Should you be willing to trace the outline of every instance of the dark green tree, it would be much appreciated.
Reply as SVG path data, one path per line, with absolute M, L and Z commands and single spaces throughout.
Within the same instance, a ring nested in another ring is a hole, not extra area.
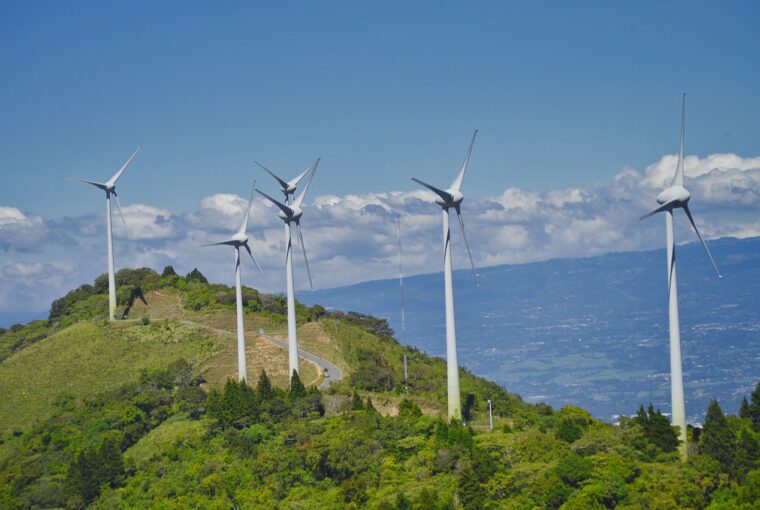
M 475 405 L 476 401 L 475 399 L 475 395 L 468 393 L 465 398 L 465 402 L 462 409 L 462 417 L 465 422 L 470 422 L 472 410 Z
M 364 405 L 360 396 L 356 390 L 354 390 L 351 406 L 351 410 L 364 410 Z
M 416 418 L 422 416 L 422 412 L 418 405 L 413 401 L 409 399 L 403 399 L 399 405 L 398 417 L 403 418 Z
M 274 391 L 270 380 L 264 369 L 260 373 L 257 385 L 256 390 L 258 397 L 261 401 L 267 401 L 271 399 L 274 395 Z
M 161 275 L 163 277 L 174 276 L 177 274 L 174 269 L 172 265 L 168 265 L 164 267 L 164 268 Z
M 736 449 L 733 458 L 733 463 L 731 475 L 738 481 L 743 481 L 747 473 L 754 468 L 760 458 L 760 446 L 754 434 L 745 428 L 741 429 L 737 436 L 736 443 Z
M 192 271 L 187 274 L 186 278 L 188 282 L 195 282 L 199 283 L 208 284 L 208 281 L 204 275 L 195 267 Z
M 458 483 L 458 492 L 460 503 L 465 510 L 481 510 L 485 504 L 485 495 L 480 482 L 478 475 L 472 467 L 469 465 L 462 469 Z
M 570 453 L 561 459 L 555 471 L 562 481 L 568 485 L 574 487 L 578 487 L 591 476 L 593 465 L 591 461 L 575 453 Z
M 107 486 L 115 487 L 122 480 L 124 473 L 123 457 L 117 437 L 111 434 L 106 434 L 97 446 L 92 445 L 79 452 L 70 466 L 67 475 L 67 487 L 71 494 L 79 498 L 87 505 L 99 495 L 102 486 Z
M 568 443 L 572 443 L 578 439 L 583 435 L 584 430 L 581 426 L 571 419 L 567 418 L 562 418 L 557 427 L 555 433 L 558 438 Z
M 751 395 L 750 399 L 749 410 L 749 416 L 752 422 L 753 429 L 757 432 L 760 432 L 760 382 L 758 382 L 754 390 Z
M 366 410 L 375 412 L 376 410 L 374 407 L 372 400 L 370 396 L 368 396 L 366 401 L 365 408 Z
M 740 405 L 739 412 L 739 417 L 745 419 L 751 419 L 751 411 L 749 403 L 746 397 L 744 397 Z
M 699 446 L 700 452 L 716 460 L 721 466 L 722 471 L 727 473 L 731 471 L 735 449 L 736 438 L 720 406 L 716 400 L 712 400 L 708 407 L 702 433 L 700 437 Z
M 671 452 L 676 451 L 680 442 L 678 435 L 675 429 L 669 422 L 667 418 L 661 413 L 659 409 L 655 411 L 651 402 L 646 411 L 641 405 L 632 422 L 640 426 L 644 433 L 646 440 L 653 445 L 658 450 L 662 452 Z
M 290 383 L 288 396 L 292 399 L 300 398 L 306 395 L 306 391 L 304 386 L 300 379 L 298 372 L 295 370 L 293 370 Z

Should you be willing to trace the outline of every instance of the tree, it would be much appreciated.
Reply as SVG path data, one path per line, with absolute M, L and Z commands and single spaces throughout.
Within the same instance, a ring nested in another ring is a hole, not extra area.
M 274 391 L 270 380 L 267 375 L 265 370 L 261 370 L 257 385 L 256 390 L 258 397 L 261 401 L 267 401 L 271 399 L 274 395 Z
M 372 400 L 370 396 L 368 396 L 366 401 L 365 408 L 366 410 L 375 412 L 376 410 L 374 407 Z
M 760 446 L 753 433 L 744 427 L 738 434 L 736 442 L 736 449 L 733 457 L 732 476 L 737 480 L 741 481 L 745 479 L 746 475 L 755 465 L 760 457 Z
M 208 280 L 206 278 L 196 267 L 191 272 L 187 274 L 186 278 L 188 282 L 195 282 L 199 283 L 208 284 Z
M 479 510 L 483 508 L 485 503 L 485 492 L 481 486 L 479 478 L 474 469 L 470 466 L 466 466 L 462 471 L 458 483 L 458 493 L 460 502 L 465 510 Z
M 289 392 L 289 397 L 292 399 L 303 397 L 306 393 L 305 387 L 301 381 L 298 372 L 295 370 L 293 370 L 290 383 Z
M 351 406 L 351 410 L 364 410 L 364 405 L 360 396 L 356 390 L 354 390 Z
M 720 406 L 716 400 L 712 400 L 708 407 L 702 434 L 700 438 L 699 447 L 700 452 L 711 457 L 720 463 L 722 471 L 727 473 L 731 470 L 735 448 L 736 438 Z
M 92 502 L 99 494 L 102 486 L 107 485 L 114 487 L 122 480 L 124 472 L 124 465 L 118 437 L 112 433 L 108 433 L 101 440 L 100 444 L 96 446 L 92 445 L 79 452 L 70 466 L 67 475 L 67 485 L 70 492 L 76 497 L 80 498 L 86 504 Z
M 476 401 L 475 399 L 475 395 L 468 393 L 465 398 L 465 402 L 462 409 L 462 417 L 465 422 L 470 422 L 471 418 L 471 412 L 474 406 Z
M 174 276 L 177 274 L 174 269 L 172 265 L 168 265 L 164 267 L 164 268 L 161 275 L 163 277 Z
M 399 405 L 398 417 L 403 418 L 407 417 L 416 418 L 422 416 L 422 412 L 418 405 L 413 401 L 409 399 L 403 399 Z
M 641 405 L 632 421 L 641 427 L 648 442 L 655 446 L 657 450 L 664 452 L 671 452 L 676 451 L 680 442 L 678 435 L 665 416 L 661 413 L 659 409 L 655 411 L 652 404 L 650 403 L 646 412 Z
M 568 443 L 572 443 L 579 439 L 583 434 L 584 431 L 582 427 L 569 418 L 562 418 L 559 423 L 555 432 L 556 437 Z
M 752 426 L 755 432 L 760 432 L 760 382 L 758 382 L 754 390 L 751 395 L 749 407 L 749 417 L 752 422 Z

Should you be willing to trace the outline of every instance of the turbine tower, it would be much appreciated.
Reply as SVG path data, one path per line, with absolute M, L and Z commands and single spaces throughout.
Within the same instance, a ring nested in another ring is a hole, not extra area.
M 255 188 L 255 180 L 254 182 L 249 201 L 243 221 L 238 231 L 232 237 L 225 241 L 202 245 L 205 247 L 209 246 L 224 245 L 232 246 L 235 250 L 235 269 L 236 303 L 237 339 L 238 355 L 238 379 L 242 381 L 247 379 L 246 349 L 244 331 L 240 260 L 240 248 L 243 247 L 247 252 L 261 275 L 264 282 L 267 287 L 266 279 L 259 265 L 253 256 L 252 251 L 248 243 L 248 238 L 246 233 L 253 195 Z
M 284 181 L 259 164 L 281 184 L 281 189 L 287 198 L 284 204 L 259 190 L 255 190 L 277 206 L 280 210 L 279 216 L 285 223 L 286 257 L 286 275 L 288 322 L 288 346 L 289 374 L 291 378 L 294 372 L 299 373 L 298 358 L 298 351 L 295 310 L 295 298 L 292 255 L 292 244 L 291 223 L 295 223 L 299 242 L 302 249 L 310 287 L 313 288 L 302 232 L 300 225 L 300 219 L 303 213 L 302 207 L 303 201 L 313 177 L 320 159 L 315 160 L 304 172 L 289 182 Z M 308 180 L 304 188 L 298 196 L 290 203 L 288 199 L 289 195 L 295 193 L 297 183 L 309 172 L 311 172 Z
M 400 296 L 401 311 L 400 315 L 401 321 L 402 332 L 405 332 L 405 307 L 403 275 L 402 254 L 401 234 L 400 223 L 400 218 L 398 215 L 396 219 L 397 225 L 398 253 L 398 266 L 399 274 Z
M 129 232 L 115 187 L 117 181 L 135 156 L 143 146 L 139 146 L 122 166 L 109 180 L 104 183 L 76 178 L 66 177 L 67 179 L 91 185 L 105 191 L 106 195 L 106 215 L 107 237 L 108 261 L 109 306 L 109 320 L 115 320 L 116 298 L 116 292 L 114 266 L 113 244 L 112 233 L 111 196 L 113 195 L 121 218 L 128 236 Z
M 416 178 L 412 178 L 412 180 L 436 193 L 437 197 L 434 201 L 442 207 L 444 264 L 445 298 L 447 368 L 448 403 L 448 417 L 452 419 L 461 420 L 461 405 L 456 343 L 456 334 L 453 291 L 449 215 L 449 209 L 454 208 L 458 218 L 471 264 L 476 285 L 477 285 L 477 277 L 474 264 L 466 235 L 460 207 L 464 197 L 461 191 L 462 183 L 477 133 L 477 129 L 473 134 L 467 153 L 459 173 L 448 189 L 444 190 L 426 183 Z
M 691 195 L 683 185 L 684 171 L 684 145 L 685 93 L 682 100 L 682 108 L 679 155 L 674 177 L 672 184 L 658 195 L 657 200 L 660 206 L 640 218 L 644 219 L 661 212 L 665 212 L 667 269 L 668 275 L 670 363 L 671 375 L 672 424 L 678 426 L 680 443 L 679 450 L 683 460 L 687 455 L 687 441 L 680 338 L 680 333 L 677 290 L 675 245 L 673 219 L 673 210 L 679 208 L 683 209 L 706 252 L 709 259 L 719 278 L 720 274 L 712 256 L 695 223 L 688 206 Z

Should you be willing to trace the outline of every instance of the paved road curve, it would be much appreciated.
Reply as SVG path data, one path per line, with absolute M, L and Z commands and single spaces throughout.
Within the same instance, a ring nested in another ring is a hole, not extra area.
M 299 348 L 298 351 L 299 356 L 310 361 L 315 363 L 323 369 L 324 379 L 320 385 L 318 389 L 323 390 L 330 386 L 332 383 L 340 381 L 342 378 L 342 373 L 335 365 L 324 359 Z M 285 349 L 289 348 L 287 342 L 281 340 L 267 335 L 262 335 L 262 337 L 279 346 Z

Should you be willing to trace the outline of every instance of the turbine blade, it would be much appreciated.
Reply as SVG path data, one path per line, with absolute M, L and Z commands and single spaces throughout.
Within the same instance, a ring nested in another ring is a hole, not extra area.
M 140 145 L 133 153 L 129 158 L 115 174 L 111 178 L 108 182 L 115 184 L 118 179 L 140 150 L 141 150 L 142 146 Z
M 111 193 L 113 193 L 119 214 L 120 216 L 126 231 L 129 238 L 132 239 L 132 236 L 128 226 L 125 220 L 118 195 L 114 192 Z
M 95 181 L 86 180 L 68 176 L 65 176 L 62 178 L 72 181 L 88 184 L 96 187 L 105 191 L 106 187 L 105 183 L 102 183 Z
M 265 276 L 261 268 L 253 256 L 252 251 L 247 242 L 243 244 L 243 245 L 260 274 L 263 280 L 268 292 L 271 293 L 271 289 Z
M 679 153 L 677 166 L 672 185 L 677 186 L 683 186 L 684 172 L 684 141 L 685 119 L 685 98 L 686 94 L 684 92 L 682 99 L 682 108 L 681 123 L 680 140 Z
M 288 182 L 285 181 L 270 170 L 258 161 L 254 161 L 255 165 L 256 164 L 266 172 L 272 176 L 280 185 L 284 193 L 287 188 L 288 188 Z
M 722 277 L 712 256 L 696 225 L 688 207 L 688 205 L 684 205 L 684 210 L 696 233 L 707 254 L 710 261 L 718 277 L 722 279 Z
M 478 132 L 478 130 L 475 130 L 472 136 L 465 159 L 463 163 L 459 173 L 457 177 L 453 182 L 451 186 L 452 189 L 460 190 L 462 183 L 470 158 L 475 139 Z
M 452 195 L 448 193 L 448 192 L 436 187 L 422 181 L 416 178 L 412 178 L 413 181 L 429 189 L 435 193 L 439 196 L 445 201 L 449 202 L 453 199 Z
M 294 211 L 288 206 L 280 202 L 268 195 L 261 191 L 257 189 L 255 191 L 266 198 L 274 204 L 284 212 L 287 216 L 292 216 Z
M 228 241 L 224 241 L 213 243 L 202 244 L 201 247 L 206 247 L 222 245 L 226 245 L 235 246 L 238 242 L 234 240 L 226 240 Z
M 256 191 L 256 182 L 254 179 L 253 185 L 251 191 L 249 200 L 244 219 L 239 230 L 239 233 L 244 233 L 247 231 L 247 227 L 249 219 L 250 211 L 255 189 Z
M 321 155 L 313 162 L 309 164 L 303 172 L 289 181 L 288 184 L 296 187 L 303 178 L 311 169 L 316 167 L 319 163 L 321 159 Z
M 457 206 L 456 211 L 459 222 L 463 235 L 467 251 L 471 264 L 474 279 L 476 286 L 479 286 L 477 279 L 477 275 L 473 259 L 471 253 L 466 234 L 462 216 L 461 211 L 459 206 Z
M 319 158 L 313 166 L 311 170 L 311 173 L 307 182 L 304 188 L 299 195 L 295 198 L 294 202 L 293 202 L 295 206 L 300 207 L 302 204 L 306 194 L 316 172 L 317 166 L 319 162 Z
M 306 267 L 309 281 L 311 290 L 313 290 L 313 286 L 310 271 L 309 265 L 302 233 L 301 226 L 300 228 L 300 222 L 296 224 L 299 242 L 301 246 L 303 253 Z
M 674 203 L 676 202 L 674 199 L 673 201 L 667 202 L 663 204 L 655 209 L 644 215 L 639 218 L 641 220 L 645 219 L 653 215 L 666 210 Z

